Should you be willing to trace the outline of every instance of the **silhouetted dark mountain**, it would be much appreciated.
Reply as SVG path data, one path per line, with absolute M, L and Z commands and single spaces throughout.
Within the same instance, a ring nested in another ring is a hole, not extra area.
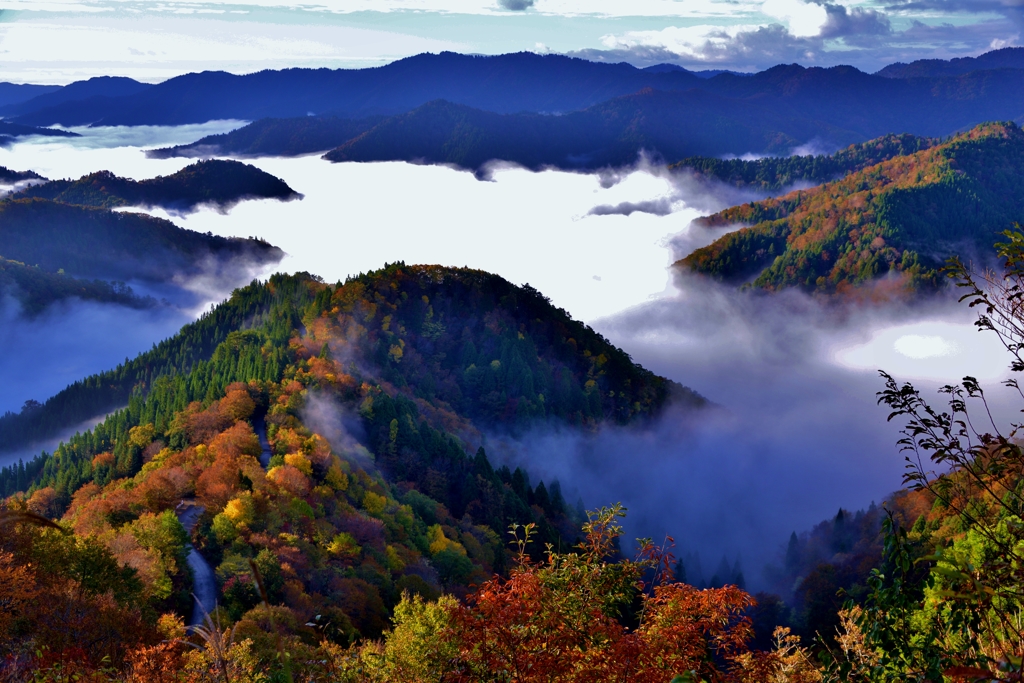
M 327 151 L 340 145 L 371 128 L 382 121 L 383 117 L 354 120 L 335 117 L 307 117 L 286 119 L 262 119 L 230 132 L 222 134 L 207 136 L 191 144 L 146 151 L 149 158 L 198 157 L 221 155 L 266 156 L 294 156 Z
M 440 101 L 389 119 L 324 156 L 331 161 L 369 161 L 402 160 L 452 164 L 466 169 L 478 169 L 486 162 L 497 159 L 514 162 L 535 170 L 549 165 L 562 168 L 595 168 L 633 163 L 642 149 L 671 160 L 696 155 L 740 154 L 754 149 L 787 153 L 809 130 L 812 136 L 848 141 L 857 138 L 857 134 L 815 122 L 795 119 L 796 113 L 777 107 L 764 112 L 736 106 L 736 102 L 700 91 L 670 92 L 647 90 L 560 117 L 531 114 L 500 115 Z
M 633 163 L 642 149 L 669 161 L 694 156 L 741 155 L 748 152 L 788 155 L 799 145 L 814 140 L 837 148 L 899 131 L 937 138 L 988 119 L 1020 119 L 1024 114 L 1024 71 L 986 71 L 945 79 L 902 81 L 864 74 L 851 67 L 805 69 L 795 65 L 777 67 L 752 76 L 720 75 L 708 81 L 718 93 L 702 89 L 669 92 L 646 90 L 561 116 L 530 114 L 500 115 L 446 102 L 436 102 L 386 120 L 324 156 L 330 161 L 368 161 L 401 160 L 451 164 L 475 170 L 490 160 L 501 159 L 529 167 L 592 168 Z
M 179 228 L 169 221 L 142 214 L 64 204 L 43 199 L 7 199 L 0 202 L 0 255 L 55 273 L 61 270 L 76 276 L 114 280 L 143 279 L 165 281 L 177 276 L 195 275 L 219 268 L 241 268 L 278 262 L 283 256 L 283 251 L 260 240 L 229 238 L 205 234 Z
M 69 102 L 78 102 L 98 97 L 109 98 L 133 95 L 152 87 L 151 84 L 141 83 L 130 78 L 102 76 L 75 82 L 55 90 L 39 94 L 35 97 L 6 105 L 0 108 L 0 115 L 11 117 L 29 112 L 50 109 Z M 50 123 L 66 123 L 63 121 L 55 120 Z
M 0 145 L 5 138 L 15 138 L 36 135 L 59 137 L 80 137 L 78 134 L 71 132 L 58 129 L 45 128 L 19 124 L 0 120 Z
M 108 171 L 96 172 L 74 181 L 57 180 L 27 188 L 14 195 L 15 199 L 37 197 L 65 203 L 108 208 L 127 206 L 158 206 L 181 211 L 188 211 L 201 204 L 212 204 L 224 210 L 245 199 L 270 198 L 288 200 L 301 197 L 283 181 L 251 165 L 229 160 L 210 160 L 197 162 L 173 174 L 140 181 L 118 177 Z
M 123 282 L 109 282 L 97 279 L 93 280 L 79 279 L 60 273 L 50 273 L 38 268 L 0 257 L 0 296 L 15 298 L 21 305 L 22 313 L 32 317 L 56 302 L 71 299 L 77 299 L 122 305 L 134 308 L 142 308 L 157 305 L 156 300 L 151 297 L 139 297 Z
M 60 90 L 63 86 L 51 85 L 18 84 L 8 83 L 0 83 L 0 110 L 8 106 L 29 100 L 38 96 L 53 92 Z
M 97 98 L 23 113 L 17 120 L 36 125 L 43 121 L 74 125 L 101 123 L 105 125 L 166 125 L 202 122 L 217 119 L 254 119 L 331 113 L 353 118 L 404 112 L 438 98 L 497 112 L 560 112 L 576 110 L 647 87 L 678 89 L 693 87 L 702 80 L 686 72 L 650 73 L 626 64 L 601 64 L 564 56 L 521 53 L 496 56 L 477 56 L 443 53 L 418 55 L 380 67 L 356 70 L 292 69 L 237 76 L 223 72 L 206 72 L 176 77 L 138 93 L 102 101 Z
M 880 76 L 903 79 L 910 78 L 951 76 L 965 74 L 973 71 L 997 69 L 1024 69 L 1024 48 L 1012 47 L 989 52 L 977 57 L 955 58 L 950 60 L 928 59 L 915 61 L 909 64 L 899 63 L 890 64 L 876 73 Z
M 0 166 L 0 184 L 12 184 L 29 180 L 46 180 L 44 177 L 32 171 L 14 171 L 5 167 Z

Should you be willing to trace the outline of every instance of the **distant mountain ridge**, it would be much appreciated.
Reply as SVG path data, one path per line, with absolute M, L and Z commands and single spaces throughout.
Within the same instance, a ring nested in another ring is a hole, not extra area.
M 440 100 L 388 119 L 325 155 L 329 161 L 376 161 L 399 160 L 449 164 L 477 171 L 490 160 L 504 160 L 535 169 L 550 166 L 569 169 L 586 169 L 633 164 L 642 150 L 669 162 L 692 156 L 717 156 L 752 152 L 786 156 L 801 143 L 815 138 L 844 146 L 885 135 L 895 130 L 933 138 L 992 119 L 1024 118 L 1024 71 L 995 71 L 935 81 L 902 81 L 867 75 L 848 66 L 825 69 L 781 66 L 753 76 L 742 77 L 725 74 L 712 79 L 721 95 L 698 89 L 669 92 L 649 89 L 560 116 L 521 114 L 499 115 Z
M 353 120 L 336 117 L 306 117 L 286 119 L 262 119 L 227 133 L 207 136 L 189 144 L 147 151 L 147 156 L 151 158 L 194 157 L 205 157 L 221 155 L 253 156 L 295 156 L 327 151 L 341 145 L 381 122 L 383 117 Z
M 1024 120 L 1024 70 L 980 71 L 954 77 L 902 80 L 869 75 L 850 67 L 816 68 L 782 65 L 754 75 L 720 74 L 710 79 L 698 79 L 699 87 L 677 90 L 647 88 L 557 116 L 535 112 L 499 113 L 448 100 L 434 100 L 405 113 L 374 119 L 355 120 L 335 117 L 300 117 L 261 120 L 221 136 L 211 136 L 187 145 L 149 152 L 152 156 L 293 155 L 322 151 L 325 144 L 347 137 L 324 157 L 332 161 L 376 161 L 397 160 L 444 164 L 479 171 L 491 160 L 512 162 L 530 168 L 588 169 L 633 164 L 642 151 L 670 163 L 692 156 L 717 157 L 750 153 L 786 156 L 811 140 L 837 149 L 896 132 L 922 137 L 942 137 L 990 120 Z
M 1024 47 L 1010 47 L 989 52 L 977 57 L 954 58 L 949 60 L 931 59 L 918 60 L 909 64 L 901 63 L 890 64 L 875 74 L 890 78 L 912 78 L 954 76 L 980 70 L 1003 69 L 1024 69 Z
M 0 107 L 0 115 L 7 117 L 16 116 L 27 112 L 51 109 L 67 103 L 99 97 L 105 98 L 126 96 L 139 93 L 151 87 L 151 84 L 142 83 L 129 78 L 103 76 L 76 82 L 49 92 L 42 93 L 30 99 Z M 53 123 L 63 123 L 58 120 Z
M 53 85 L 17 84 L 11 83 L 0 83 L 0 110 L 8 106 L 29 100 L 41 95 L 53 92 L 60 90 L 63 86 Z
M 130 206 L 152 207 L 157 206 L 180 211 L 190 211 L 202 204 L 209 204 L 224 210 L 245 199 L 272 198 L 282 200 L 296 199 L 301 196 L 280 179 L 253 166 L 232 160 L 208 160 L 195 163 L 173 174 L 140 181 L 118 177 L 108 171 L 92 173 L 75 181 L 56 180 L 27 188 L 17 193 L 13 198 L 42 198 L 65 203 L 107 208 Z
M 792 287 L 825 294 L 844 294 L 856 286 L 877 282 L 896 295 L 937 287 L 941 279 L 938 272 L 945 258 L 954 255 L 989 255 L 999 233 L 1024 220 L 1024 131 L 1013 122 L 981 125 L 952 139 L 910 155 L 895 157 L 825 185 L 735 207 L 696 222 L 699 227 L 745 226 L 696 251 L 677 263 L 678 267 L 738 284 L 749 280 L 752 287 L 772 291 Z
M 68 125 L 175 125 L 221 119 L 255 120 L 260 118 L 334 114 L 351 118 L 402 113 L 439 97 L 495 112 L 560 112 L 577 110 L 648 87 L 670 90 L 694 87 L 704 80 L 686 71 L 649 72 L 624 64 L 602 64 L 565 56 L 519 53 L 487 57 L 448 53 L 422 54 L 379 67 L 353 70 L 293 69 L 260 72 L 239 76 L 223 72 L 187 73 L 133 93 L 113 97 L 99 83 L 83 82 L 78 100 L 51 106 L 39 97 L 42 107 L 27 103 L 20 105 L 17 122 L 36 125 L 43 121 Z
M 53 137 L 81 137 L 76 133 L 54 128 L 40 127 L 9 122 L 9 121 L 0 120 L 0 143 L 6 138 L 10 139 L 37 135 Z

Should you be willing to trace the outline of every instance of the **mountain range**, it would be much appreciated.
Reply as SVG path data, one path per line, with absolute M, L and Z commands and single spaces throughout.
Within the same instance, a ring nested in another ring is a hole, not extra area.
M 433 100 L 408 111 L 386 117 L 354 120 L 336 117 L 300 117 L 257 121 L 231 133 L 204 138 L 189 145 L 150 152 L 154 156 L 210 156 L 230 154 L 298 155 L 319 152 L 343 139 L 324 157 L 332 161 L 373 161 L 396 160 L 446 164 L 477 171 L 495 159 L 532 168 L 588 169 L 632 164 L 642 152 L 671 163 L 693 156 L 716 157 L 754 153 L 787 156 L 807 144 L 834 149 L 893 133 L 940 138 L 989 120 L 1024 120 L 1024 69 L 976 71 L 954 76 L 901 79 L 866 74 L 851 67 L 813 68 L 785 65 L 747 76 L 724 73 L 678 89 L 646 88 L 559 115 L 526 111 L 503 113 L 448 99 Z
M 93 79 L 7 107 L 1 112 L 13 122 L 31 125 L 172 125 L 222 119 L 282 119 L 228 138 L 199 141 L 200 153 L 261 153 L 304 154 L 336 147 L 334 157 L 351 160 L 420 159 L 475 168 L 493 158 L 533 167 L 547 165 L 576 168 L 632 162 L 642 149 L 673 162 L 687 156 L 756 153 L 786 154 L 811 141 L 836 148 L 889 133 L 942 137 L 989 120 L 1018 120 L 1024 117 L 1024 61 L 1017 50 L 1002 50 L 925 75 L 901 77 L 896 68 L 873 76 L 846 65 L 826 69 L 781 65 L 753 75 L 721 73 L 707 79 L 678 68 L 638 69 L 626 64 L 600 64 L 556 55 L 514 54 L 486 57 L 448 53 L 419 55 L 376 68 L 358 70 L 294 69 L 237 76 L 221 72 L 190 73 L 152 86 L 113 79 Z M 371 115 L 390 117 L 372 125 Z M 302 120 L 311 115 L 324 119 L 316 123 Z M 403 145 L 389 139 L 400 135 Z

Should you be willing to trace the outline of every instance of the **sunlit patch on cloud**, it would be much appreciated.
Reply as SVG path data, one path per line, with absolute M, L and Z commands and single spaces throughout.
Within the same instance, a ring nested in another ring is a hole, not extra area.
M 894 349 L 899 353 L 911 359 L 926 359 L 956 355 L 959 351 L 959 347 L 954 343 L 940 336 L 928 335 L 909 334 L 899 337 L 893 344 Z
M 1006 353 L 994 334 L 981 334 L 969 320 L 955 322 L 936 320 L 909 324 L 884 326 L 873 333 L 869 339 L 839 345 L 832 354 L 836 362 L 845 367 L 873 371 L 881 369 L 901 378 L 954 382 L 968 375 L 984 380 L 998 380 L 1007 374 Z
M 824 6 L 799 0 L 766 0 L 762 6 L 762 11 L 766 14 L 782 21 L 788 26 L 789 33 L 796 37 L 816 36 L 820 34 L 829 16 Z

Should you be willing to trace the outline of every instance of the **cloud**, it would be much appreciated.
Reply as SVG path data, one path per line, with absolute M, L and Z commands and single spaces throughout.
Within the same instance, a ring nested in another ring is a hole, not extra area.
M 607 215 L 621 215 L 628 216 L 636 212 L 646 213 L 658 216 L 667 216 L 673 212 L 673 202 L 667 197 L 657 198 L 659 199 L 637 202 L 623 202 L 616 205 L 610 205 L 606 204 L 597 206 L 589 211 L 588 215 L 602 216 Z
M 824 4 L 828 19 L 820 28 L 820 37 L 826 39 L 842 39 L 847 46 L 865 47 L 877 45 L 882 38 L 891 36 L 892 28 L 888 17 L 883 13 L 876 10 L 861 8 L 849 8 L 836 4 Z
M 699 552 L 705 566 L 716 564 L 721 556 L 742 556 L 746 577 L 755 589 L 764 586 L 758 575 L 766 563 L 774 561 L 789 535 L 834 515 L 839 507 L 862 509 L 899 488 L 903 461 L 895 445 L 899 423 L 887 423 L 885 410 L 877 405 L 875 394 L 882 386 L 875 370 L 882 367 L 902 378 L 915 377 L 927 398 L 942 384 L 972 370 L 987 374 L 990 356 L 1001 358 L 992 338 L 973 331 L 970 312 L 951 299 L 870 309 L 830 307 L 795 291 L 774 295 L 744 293 L 701 279 L 682 278 L 676 294 L 594 322 L 592 326 L 649 369 L 695 389 L 718 405 L 700 413 L 675 407 L 650 424 L 634 428 L 608 426 L 591 435 L 554 427 L 533 430 L 520 444 L 492 436 L 486 450 L 499 461 L 527 467 L 534 481 L 558 479 L 571 503 L 580 495 L 587 508 L 621 502 L 628 506 L 627 537 L 674 535 L 680 551 Z M 999 393 L 997 378 L 990 377 L 993 394 Z
M 1024 26 L 1024 3 L 1019 0 L 908 0 L 882 8 L 848 7 L 842 3 L 819 0 L 768 0 L 760 6 L 765 22 L 724 25 L 709 23 L 603 35 L 603 49 L 580 50 L 571 54 L 599 61 L 626 61 L 639 66 L 670 62 L 692 69 L 720 68 L 742 71 L 758 71 L 782 63 L 798 63 L 808 66 L 831 66 L 848 63 L 873 72 L 893 62 L 930 58 L 974 56 L 988 50 L 1017 44 Z M 950 19 L 957 17 L 957 22 L 935 23 L 935 12 L 947 12 Z M 965 14 L 1002 15 L 998 18 L 963 20 Z M 901 30 L 895 30 L 889 13 L 899 13 Z
M 534 6 L 537 0 L 498 0 L 499 6 L 506 10 L 515 11 L 524 11 Z
M 762 6 L 762 12 L 777 19 L 782 20 L 788 27 L 789 33 L 796 37 L 810 37 L 819 35 L 822 28 L 828 20 L 828 12 L 824 6 L 801 0 L 766 0 Z

